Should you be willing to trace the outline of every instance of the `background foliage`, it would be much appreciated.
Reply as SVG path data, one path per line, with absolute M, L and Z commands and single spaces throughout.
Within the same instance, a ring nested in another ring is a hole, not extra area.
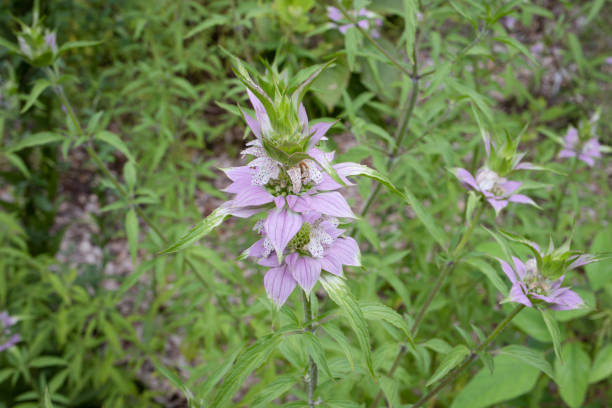
M 165 243 L 174 241 L 226 198 L 219 190 L 228 182 L 219 169 L 238 163 L 246 127 L 229 106 L 248 104 L 224 49 L 259 67 L 276 57 L 290 73 L 335 57 L 337 62 L 318 79 L 304 101 L 310 116 L 339 119 L 328 142 L 343 159 L 365 163 L 390 177 L 397 187 L 410 190 L 412 207 L 383 189 L 366 205 L 377 184 L 363 178 L 351 192 L 350 203 L 363 214 L 353 233 L 362 245 L 364 267 L 347 271 L 350 288 L 369 320 L 376 383 L 369 374 L 356 336 L 318 285 L 320 308 L 330 320 L 318 334 L 328 369 L 322 370 L 318 392 L 327 407 L 369 406 L 381 387 L 395 408 L 416 401 L 432 376 L 466 346 L 471 348 L 480 331 L 489 333 L 511 308 L 500 303 L 509 284 L 495 261 L 481 254 L 503 256 L 499 247 L 483 228 L 475 228 L 468 256 L 459 264 L 431 305 L 412 348 L 401 330 L 381 319 L 367 302 L 379 301 L 399 312 L 410 325 L 445 261 L 441 247 L 456 243 L 464 225 L 467 194 L 448 169 L 459 165 L 475 171 L 484 157 L 478 121 L 498 140 L 524 132 L 520 144 L 528 160 L 555 171 L 530 173 L 531 193 L 542 209 L 515 205 L 496 216 L 488 207 L 481 218 L 484 227 L 502 227 L 544 244 L 551 235 L 558 244 L 573 233 L 573 248 L 606 252 L 612 245 L 612 164 L 606 156 L 593 168 L 556 159 L 564 132 L 600 112 L 596 130 L 601 144 L 612 145 L 609 96 L 612 86 L 611 7 L 607 1 L 447 1 L 380 0 L 366 6 L 384 19 L 378 44 L 410 70 L 416 62 L 417 75 L 410 79 L 355 29 L 344 36 L 329 24 L 325 4 L 308 0 L 228 1 L 54 0 L 40 3 L 46 26 L 57 31 L 58 44 L 79 40 L 100 40 L 98 45 L 71 50 L 62 57 L 63 87 L 88 137 L 79 139 L 62 103 L 47 88 L 25 112 L 35 82 L 45 73 L 3 49 L 0 53 L 0 308 L 18 317 L 22 342 L 0 355 L 0 407 L 39 407 L 47 392 L 55 406 L 199 406 L 200 402 L 254 407 L 297 406 L 305 391 L 299 385 L 307 364 L 308 339 L 284 334 L 283 328 L 299 326 L 300 304 L 296 293 L 280 311 L 265 297 L 261 268 L 237 257 L 256 238 L 248 223 L 232 218 L 203 241 L 176 255 L 158 256 Z M 531 406 L 605 407 L 612 398 L 612 276 L 609 261 L 577 270 L 566 278 L 588 303 L 585 310 L 553 313 L 561 328 L 563 365 L 554 355 L 548 330 L 536 311 L 524 310 L 493 346 L 494 373 L 480 363 L 439 394 L 435 407 Z M 33 7 L 30 1 L 10 0 L 0 10 L 0 37 L 15 43 L 16 18 L 29 24 Z M 243 347 L 250 345 L 248 362 L 230 388 L 217 385 Z M 391 379 L 386 376 L 400 347 L 408 349 Z M 111 173 L 103 171 L 87 149 L 93 149 Z

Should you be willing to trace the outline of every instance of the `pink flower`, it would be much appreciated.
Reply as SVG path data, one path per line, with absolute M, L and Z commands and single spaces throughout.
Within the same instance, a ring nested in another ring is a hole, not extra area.
M 11 328 L 17 321 L 17 319 L 13 317 L 8 315 L 6 311 L 0 313 L 0 352 L 1 352 L 13 346 L 20 341 L 20 335 L 17 333 L 13 333 Z
M 590 139 L 581 146 L 580 145 L 579 135 L 577 129 L 573 127 L 569 127 L 564 139 L 564 145 L 558 156 L 560 158 L 576 157 L 591 167 L 594 166 L 596 159 L 601 157 L 601 147 L 596 136 Z
M 374 13 L 364 8 L 363 8 L 356 12 L 352 10 L 348 12 L 357 22 L 357 25 L 364 30 L 370 30 L 370 34 L 375 38 L 380 37 L 380 32 L 374 27 L 381 27 L 383 24 L 383 20 Z M 343 34 L 345 34 L 349 28 L 356 26 L 352 23 L 340 24 L 344 17 L 341 11 L 337 8 L 332 6 L 327 7 L 329 19 L 333 21 L 332 25 L 338 29 Z
M 514 268 L 504 260 L 498 259 L 503 270 L 512 283 L 512 287 L 509 294 L 509 300 L 513 302 L 524 304 L 525 306 L 532 307 L 536 304 L 548 304 L 553 310 L 567 310 L 576 309 L 582 307 L 583 301 L 578 294 L 566 287 L 561 286 L 564 279 L 564 275 L 555 280 L 550 279 L 544 276 L 538 271 L 536 258 L 529 259 L 525 264 L 518 257 L 513 257 Z M 590 262 L 585 256 L 577 256 L 574 261 L 569 267 L 568 270 L 572 269 Z

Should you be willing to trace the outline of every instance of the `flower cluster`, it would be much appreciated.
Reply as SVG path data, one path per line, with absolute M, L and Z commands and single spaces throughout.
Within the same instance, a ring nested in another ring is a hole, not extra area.
M 17 37 L 20 53 L 31 64 L 38 67 L 42 67 L 50 65 L 54 60 L 58 54 L 58 48 L 56 38 L 56 34 L 43 27 L 37 19 L 31 27 L 22 24 L 22 29 Z
M 537 205 L 532 199 L 525 195 L 516 193 L 521 188 L 522 182 L 510 180 L 502 176 L 516 170 L 523 170 L 536 169 L 531 163 L 521 162 L 523 155 L 515 153 L 516 145 L 509 143 L 503 148 L 496 152 L 491 152 L 491 141 L 485 137 L 485 149 L 487 156 L 487 163 L 477 171 L 475 177 L 467 170 L 463 168 L 454 168 L 454 174 L 465 187 L 482 194 L 497 213 L 507 206 L 509 202 Z
M 580 142 L 579 133 L 577 129 L 571 126 L 567 131 L 567 132 L 564 138 L 564 144 L 562 149 L 559 154 L 558 158 L 563 158 L 576 157 L 591 167 L 594 166 L 596 159 L 601 157 L 601 146 L 596 136 L 594 136 L 583 143 Z
M 1 352 L 13 346 L 20 341 L 20 336 L 18 333 L 14 333 L 11 328 L 17 322 L 16 318 L 11 316 L 5 311 L 0 313 L 0 352 Z
M 509 294 L 509 301 L 521 303 L 529 307 L 546 304 L 554 310 L 570 310 L 582 307 L 583 302 L 579 295 L 567 287 L 562 287 L 565 275 L 568 271 L 604 259 L 593 255 L 580 253 L 576 251 L 569 251 L 569 240 L 557 249 L 551 241 L 547 251 L 543 252 L 536 243 L 505 233 L 510 239 L 526 246 L 535 255 L 525 263 L 516 257 L 512 257 L 514 268 L 504 260 L 498 259 L 503 270 L 513 285 Z
M 330 165 L 335 154 L 325 152 L 316 147 L 334 122 L 309 123 L 305 108 L 300 102 L 297 106 L 297 111 L 278 115 L 279 106 L 285 106 L 282 101 L 266 106 L 261 100 L 268 97 L 263 89 L 250 83 L 247 92 L 255 113 L 255 117 L 243 110 L 244 119 L 257 139 L 250 141 L 242 154 L 251 158 L 247 165 L 223 170 L 232 182 L 224 191 L 236 195 L 222 207 L 228 214 L 245 218 L 263 212 L 267 213 L 265 218 L 258 221 L 254 228 L 262 237 L 246 251 L 246 255 L 256 258 L 261 265 L 270 267 L 263 280 L 267 293 L 278 306 L 282 305 L 297 285 L 307 292 L 312 290 L 323 270 L 341 276 L 343 265 L 360 266 L 360 253 L 357 243 L 351 238 L 343 235 L 344 231 L 339 228 L 340 221 L 356 218 L 340 191 L 342 184 L 351 185 L 347 177 L 352 175 L 352 163 Z M 292 124 L 291 117 L 294 113 L 299 119 Z
M 383 24 L 383 20 L 374 13 L 364 8 L 363 8 L 358 11 L 353 10 L 348 13 L 357 21 L 357 25 L 364 30 L 370 30 L 370 35 L 374 38 L 380 37 L 380 33 L 376 27 L 381 27 Z M 343 16 L 341 11 L 337 8 L 332 6 L 327 7 L 329 19 L 333 21 L 332 25 L 338 29 L 344 35 L 348 29 L 355 26 L 355 24 L 343 22 Z

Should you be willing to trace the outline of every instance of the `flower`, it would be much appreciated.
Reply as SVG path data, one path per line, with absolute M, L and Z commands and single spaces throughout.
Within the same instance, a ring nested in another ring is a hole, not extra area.
M 0 352 L 1 352 L 13 346 L 20 341 L 20 334 L 12 332 L 11 327 L 17 322 L 17 318 L 10 316 L 6 311 L 0 312 Z
M 478 170 L 475 179 L 466 169 L 460 168 L 455 169 L 455 174 L 464 186 L 475 191 L 482 193 L 485 198 L 493 207 L 497 213 L 507 206 L 509 202 L 521 203 L 537 205 L 532 199 L 522 194 L 514 194 L 521 187 L 521 182 L 508 180 L 500 176 L 495 172 L 485 166 Z
M 374 13 L 363 8 L 356 12 L 352 10 L 348 12 L 357 22 L 357 25 L 364 30 L 369 30 L 373 38 L 377 38 L 380 37 L 380 32 L 375 28 L 383 25 L 383 20 Z M 344 24 L 335 24 L 342 21 L 343 15 L 341 11 L 337 8 L 332 6 L 328 6 L 328 16 L 330 20 L 334 21 L 333 26 L 338 28 L 338 30 L 343 34 L 345 34 L 349 28 L 356 26 L 352 23 Z M 370 29 L 372 21 L 374 26 Z
M 360 266 L 359 246 L 352 238 L 343 236 L 344 230 L 338 228 L 341 219 L 354 219 L 355 215 L 339 190 L 343 184 L 352 185 L 346 177 L 357 174 L 356 163 L 343 163 L 331 165 L 335 153 L 324 152 L 315 146 L 323 139 L 334 122 L 310 123 L 303 104 L 297 105 L 297 121 L 292 124 L 279 122 L 277 112 L 269 112 L 274 106 L 266 108 L 258 96 L 247 88 L 249 99 L 255 112 L 254 116 L 242 110 L 244 118 L 255 137 L 241 154 L 251 159 L 246 165 L 223 170 L 232 182 L 224 191 L 235 195 L 222 206 L 227 214 L 245 218 L 264 212 L 266 216 L 255 224 L 255 230 L 263 236 L 244 253 L 249 256 L 256 258 L 259 264 L 270 268 L 264 277 L 264 286 L 269 297 L 280 307 L 298 284 L 305 292 L 310 292 L 318 280 L 322 270 L 340 276 L 343 265 Z M 336 180 L 328 174 L 330 168 L 337 175 Z M 285 153 L 284 148 L 290 150 L 291 154 Z
M 579 308 L 583 306 L 583 301 L 578 294 L 566 287 L 561 286 L 564 279 L 564 275 L 555 280 L 544 276 L 538 268 L 536 258 L 531 258 L 525 263 L 516 257 L 513 257 L 514 268 L 502 259 L 498 259 L 503 270 L 513 284 L 509 294 L 509 301 L 520 303 L 532 308 L 535 304 L 548 304 L 553 310 L 569 310 Z M 589 256 L 584 255 L 575 257 L 567 269 L 568 270 L 572 269 L 590 262 Z
M 564 145 L 558 156 L 559 158 L 578 157 L 578 159 L 586 163 L 590 167 L 594 166 L 596 159 L 601 157 L 601 147 L 598 141 L 597 137 L 593 137 L 580 146 L 579 134 L 577 129 L 573 127 L 569 127 L 564 138 Z

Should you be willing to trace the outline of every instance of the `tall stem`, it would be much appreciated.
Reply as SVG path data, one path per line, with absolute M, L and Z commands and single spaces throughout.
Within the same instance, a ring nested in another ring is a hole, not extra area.
M 478 354 L 486 349 L 486 348 L 503 330 L 510 322 L 525 306 L 520 303 L 495 329 L 485 340 L 485 341 L 478 346 L 463 362 L 463 363 L 446 375 L 441 382 L 413 405 L 412 408 L 417 408 L 421 407 L 432 398 L 443 388 L 450 383 L 470 365 L 475 359 Z
M 309 408 L 315 408 L 315 392 L 318 381 L 318 369 L 316 364 L 313 359 L 309 356 L 308 375 L 307 373 L 306 383 L 308 398 L 308 404 Z M 309 331 L 314 334 L 315 330 L 314 324 L 316 317 L 316 312 L 312 307 L 307 294 L 303 291 L 301 291 L 304 311 L 304 330 Z
M 560 194 L 558 196 L 555 205 L 554 213 L 553 218 L 553 224 L 552 228 L 555 232 L 559 221 L 561 208 L 562 208 L 562 204 L 567 192 L 569 185 L 572 180 L 577 167 L 578 161 L 575 157 L 574 159 L 573 157 L 571 166 L 570 171 L 561 188 Z
M 440 272 L 436 280 L 425 301 L 419 310 L 411 329 L 411 336 L 416 336 L 420 325 L 426 312 L 448 276 L 452 271 L 463 249 L 468 241 L 475 227 L 478 223 L 484 209 L 484 203 L 479 203 L 475 213 L 470 223 L 464 232 L 459 242 L 453 251 L 450 260 L 446 262 L 443 268 Z M 407 349 L 405 346 L 402 346 L 397 355 L 391 368 L 387 374 L 388 377 L 392 377 L 396 370 Z M 376 408 L 383 396 L 383 392 L 381 389 L 371 404 L 371 408 Z

